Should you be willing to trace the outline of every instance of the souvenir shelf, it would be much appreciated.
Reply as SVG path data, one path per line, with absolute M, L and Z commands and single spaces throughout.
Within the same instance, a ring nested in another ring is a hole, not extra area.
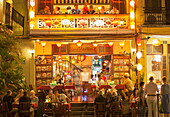
M 36 66 L 35 65 L 36 69 L 35 67 L 36 73 L 36 82 L 37 86 L 42 85 L 46 85 L 50 83 L 51 83 L 53 74 L 53 68 L 52 64 L 53 66 L 52 61 L 52 56 L 37 56 L 35 60 Z
M 113 60 L 113 69 L 114 73 L 113 71 L 114 75 L 114 78 L 120 78 L 127 73 L 130 73 L 130 70 L 128 65 L 130 61 L 130 56 L 118 55 L 114 55 Z

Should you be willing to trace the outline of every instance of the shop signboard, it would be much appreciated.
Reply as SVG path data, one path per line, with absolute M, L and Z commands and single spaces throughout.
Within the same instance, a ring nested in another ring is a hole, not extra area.
M 83 43 L 79 48 L 76 43 L 69 43 L 71 44 L 66 45 L 68 44 L 62 44 L 62 46 L 61 47 L 57 47 L 57 45 L 55 44 L 52 45 L 52 54 L 55 55 L 82 55 L 80 54 L 87 55 L 109 55 L 113 54 L 113 46 L 109 46 L 108 44 L 98 44 L 98 46 L 96 47 L 92 46 L 94 45 L 90 43 Z
M 90 43 L 84 43 L 79 47 L 76 45 L 78 44 L 72 43 L 70 44 L 69 45 L 69 54 L 97 54 L 96 48 Z

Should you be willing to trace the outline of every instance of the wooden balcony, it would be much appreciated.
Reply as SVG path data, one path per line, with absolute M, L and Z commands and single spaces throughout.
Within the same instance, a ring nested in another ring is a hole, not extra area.
M 65 15 L 35 15 L 35 16 L 34 20 L 30 21 L 30 24 L 33 24 L 33 27 L 30 28 L 30 35 L 49 35 L 68 34 L 89 34 L 87 35 L 94 34 L 130 34 L 134 33 L 134 30 L 132 30 L 131 31 L 129 23 L 130 24 L 129 20 L 130 20 L 129 14 L 92 14 L 94 15 L 86 14 L 72 14 L 68 15 L 63 14 Z

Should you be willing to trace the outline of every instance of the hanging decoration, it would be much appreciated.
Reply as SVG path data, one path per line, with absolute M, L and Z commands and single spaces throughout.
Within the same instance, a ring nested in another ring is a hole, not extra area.
M 78 55 L 77 57 L 77 61 L 83 62 L 86 58 L 86 55 Z

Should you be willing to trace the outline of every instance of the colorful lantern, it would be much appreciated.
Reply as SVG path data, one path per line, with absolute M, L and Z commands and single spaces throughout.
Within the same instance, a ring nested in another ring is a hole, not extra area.
M 77 57 L 77 61 L 83 62 L 86 58 L 86 55 L 78 55 Z

